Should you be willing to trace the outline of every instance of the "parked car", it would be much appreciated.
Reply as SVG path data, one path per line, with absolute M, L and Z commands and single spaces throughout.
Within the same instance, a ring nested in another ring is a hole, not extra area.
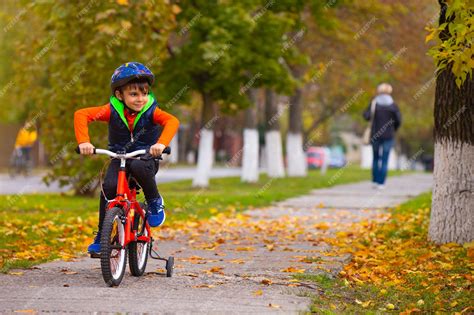
M 308 168 L 311 169 L 320 168 L 322 167 L 327 154 L 327 151 L 325 147 L 309 147 L 307 151 L 307 160 Z
M 330 148 L 330 154 L 329 167 L 334 168 L 340 168 L 345 166 L 347 162 L 346 159 L 343 149 L 341 146 L 334 146 Z

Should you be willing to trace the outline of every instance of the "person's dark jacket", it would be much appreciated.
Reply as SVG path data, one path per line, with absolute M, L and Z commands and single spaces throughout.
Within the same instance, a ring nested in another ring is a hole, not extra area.
M 373 120 L 371 132 L 371 142 L 378 140 L 388 140 L 394 138 L 396 130 L 400 127 L 401 123 L 401 114 L 398 107 L 394 102 L 392 97 L 387 94 L 381 94 L 375 97 L 376 105 L 375 110 L 375 114 Z M 370 120 L 371 110 L 371 105 L 370 103 L 366 110 L 364 111 L 363 116 L 366 120 Z

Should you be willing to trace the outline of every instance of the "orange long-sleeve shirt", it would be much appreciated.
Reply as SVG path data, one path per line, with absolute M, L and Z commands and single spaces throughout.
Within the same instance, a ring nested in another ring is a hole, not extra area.
M 109 122 L 111 113 L 110 105 L 106 103 L 106 105 L 81 109 L 75 112 L 74 117 L 74 126 L 76 139 L 79 144 L 86 142 L 90 142 L 90 139 L 88 131 L 88 123 L 95 121 L 100 121 Z M 162 132 L 157 142 L 162 144 L 168 146 L 171 140 L 177 131 L 179 126 L 179 120 L 174 116 L 162 110 L 157 107 L 153 114 L 153 123 L 164 126 Z M 125 116 L 129 125 L 130 130 L 132 130 L 133 124 L 136 116 L 125 111 Z

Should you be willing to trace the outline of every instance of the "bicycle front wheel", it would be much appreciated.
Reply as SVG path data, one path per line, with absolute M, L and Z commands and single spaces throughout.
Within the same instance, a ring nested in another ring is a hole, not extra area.
M 122 220 L 124 213 L 122 209 L 117 207 L 111 209 L 106 211 L 106 215 L 102 226 L 101 243 L 101 267 L 103 278 L 108 286 L 118 286 L 121 282 L 125 273 L 126 265 L 127 251 L 123 246 L 125 239 L 125 229 Z
M 142 276 L 145 271 L 149 253 L 150 249 L 150 242 L 140 242 L 136 241 L 134 242 L 130 242 L 129 247 L 129 263 L 130 271 L 133 276 Z M 143 226 L 145 223 L 144 218 L 137 213 L 135 217 L 134 228 L 139 231 L 144 230 L 144 236 L 148 236 L 148 230 Z M 147 211 L 147 207 L 144 203 L 140 203 L 141 208 L 146 212 Z
M 150 243 L 146 242 L 134 241 L 135 242 L 130 242 L 129 247 L 129 261 L 130 271 L 132 275 L 137 277 L 143 275 L 145 271 L 149 252 L 150 248 Z M 145 228 L 143 236 L 149 236 L 148 232 Z

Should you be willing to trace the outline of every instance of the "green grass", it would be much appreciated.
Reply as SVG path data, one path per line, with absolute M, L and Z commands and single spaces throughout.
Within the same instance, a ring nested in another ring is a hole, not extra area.
M 60 194 L 40 194 L 36 195 L 22 195 L 0 196 L 0 271 L 5 272 L 12 268 L 27 268 L 36 264 L 61 257 L 61 253 L 65 254 L 82 246 L 82 242 L 91 234 L 93 226 L 97 224 L 97 220 L 95 216 L 98 200 L 90 198 L 77 197 Z M 15 256 L 21 259 L 10 259 Z
M 48 260 L 60 257 L 68 244 L 64 244 L 64 239 L 74 243 L 72 248 L 67 248 L 69 252 L 75 249 L 79 252 L 83 251 L 92 238 L 92 231 L 96 229 L 98 218 L 98 198 L 75 196 L 68 194 L 30 194 L 21 195 L 0 196 L 0 267 L 3 272 L 15 267 L 27 267 Z M 330 169 L 323 176 L 319 170 L 311 170 L 307 177 L 271 179 L 263 175 L 256 184 L 241 183 L 239 177 L 211 179 L 210 188 L 204 189 L 192 188 L 190 180 L 162 184 L 158 184 L 160 192 L 165 198 L 167 210 L 167 225 L 171 226 L 177 221 L 207 218 L 217 213 L 232 210 L 240 211 L 248 208 L 268 206 L 273 202 L 282 200 L 307 193 L 313 189 L 370 179 L 370 171 L 350 166 L 343 169 Z M 12 260 L 21 249 L 26 254 L 28 247 L 35 247 L 40 251 L 48 251 L 48 255 L 36 255 L 34 249 L 31 257 Z M 74 233 L 78 234 L 77 240 L 73 239 Z M 7 222 L 13 223 L 10 227 L 6 226 Z M 40 245 L 48 245 L 43 250 Z M 400 173 L 395 171 L 391 175 Z
M 415 213 L 416 210 L 422 208 L 430 208 L 431 206 L 431 202 L 432 196 L 431 192 L 427 192 L 419 195 L 416 197 L 408 201 L 393 209 L 392 208 L 392 213 L 395 214 L 402 214 Z
M 390 312 L 399 313 L 404 310 L 417 309 L 421 312 L 433 313 L 438 312 L 452 312 L 471 311 L 473 295 L 468 281 L 462 276 L 472 274 L 466 250 L 461 247 L 452 248 L 444 246 L 437 246 L 427 241 L 427 235 L 429 211 L 421 210 L 431 207 L 431 193 L 424 193 L 391 210 L 393 214 L 392 219 L 382 224 L 371 233 L 384 237 L 383 245 L 400 244 L 408 240 L 416 240 L 416 248 L 403 248 L 403 251 L 397 251 L 400 259 L 413 262 L 410 267 L 402 264 L 399 269 L 419 267 L 417 272 L 407 273 L 403 276 L 406 282 L 401 288 L 396 286 L 366 282 L 349 282 L 341 277 L 334 278 L 318 274 L 296 274 L 295 278 L 316 283 L 323 290 L 322 294 L 312 296 L 311 312 L 319 314 L 332 314 L 349 313 L 374 314 Z M 437 266 L 427 271 L 425 267 L 436 260 L 453 264 L 452 270 Z M 417 264 L 418 257 L 429 253 L 438 253 L 437 259 L 423 260 Z M 375 248 L 364 239 L 358 241 L 376 256 Z M 381 265 L 390 263 L 379 256 L 374 257 Z M 432 276 L 431 272 L 437 272 L 436 276 Z M 389 309 L 393 304 L 394 310 Z
M 398 313 L 404 309 L 404 305 L 410 304 L 414 299 L 417 300 L 423 299 L 425 304 L 430 303 L 434 296 L 421 295 L 417 295 L 413 292 L 409 294 L 401 292 L 391 288 L 383 289 L 373 285 L 367 284 L 352 286 L 338 278 L 332 278 L 323 275 L 319 275 L 311 281 L 315 283 L 325 292 L 319 295 L 313 295 L 310 309 L 311 313 L 322 314 L 338 314 L 342 313 L 355 314 L 377 314 L 389 312 L 390 310 L 387 306 L 392 303 L 396 308 L 393 312 Z
M 333 288 L 335 284 L 335 280 L 328 275 L 326 274 L 309 274 L 306 273 L 302 274 L 294 274 L 292 278 L 303 281 L 309 281 L 317 283 L 319 287 L 325 290 L 328 290 Z

